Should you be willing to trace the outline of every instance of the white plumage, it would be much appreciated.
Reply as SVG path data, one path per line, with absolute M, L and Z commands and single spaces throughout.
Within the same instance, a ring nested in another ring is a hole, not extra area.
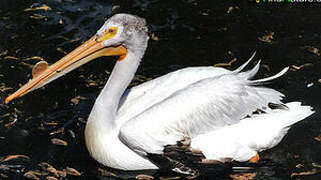
M 246 116 L 251 114 L 258 109 L 268 108 L 268 103 L 280 104 L 282 94 L 274 90 L 261 87 L 255 87 L 251 86 L 251 81 L 241 77 L 235 72 L 226 70 L 224 74 L 216 73 L 216 68 L 205 68 L 213 73 L 212 77 L 204 78 L 190 84 L 184 84 L 183 88 L 177 89 L 172 93 L 155 103 L 145 102 L 144 106 L 143 113 L 137 113 L 132 117 L 127 119 L 126 124 L 121 125 L 121 134 L 129 138 L 128 144 L 139 140 L 146 144 L 146 146 L 151 147 L 149 142 L 156 139 L 159 143 L 157 148 L 150 149 L 149 153 L 160 153 L 166 144 L 174 144 L 185 136 L 192 138 L 200 134 L 206 133 L 238 122 Z M 171 73 L 182 78 L 186 77 L 181 72 L 191 75 L 196 74 L 204 69 L 198 68 L 192 69 L 190 68 Z M 148 92 L 139 98 L 140 104 L 146 99 L 150 99 Z M 159 84 L 158 79 L 151 81 L 155 84 Z M 141 127 L 148 129 L 148 131 L 141 131 Z M 133 108 L 138 112 L 142 110 L 137 108 Z M 157 92 L 158 86 L 152 90 Z M 180 85 L 180 80 L 175 83 Z M 153 93 L 152 97 L 156 96 Z M 138 133 L 141 136 L 137 137 Z
M 6 102 L 42 86 L 58 77 L 95 58 L 101 56 L 120 55 L 120 59 L 116 64 L 108 81 L 97 99 L 87 122 L 85 133 L 86 144 L 91 156 L 99 162 L 107 166 L 124 170 L 157 169 L 159 164 L 150 161 L 149 154 L 162 155 L 165 147 L 176 144 L 185 139 L 190 139 L 188 150 L 192 151 L 197 150 L 204 155 L 204 160 L 214 160 L 223 162 L 227 159 L 238 161 L 248 161 L 259 152 L 276 146 L 287 132 L 291 125 L 307 117 L 313 113 L 310 106 L 302 106 L 300 102 L 281 103 L 283 94 L 275 90 L 260 85 L 281 76 L 289 69 L 286 68 L 274 76 L 256 80 L 251 80 L 259 70 L 260 62 L 250 71 L 243 70 L 249 63 L 254 55 L 243 65 L 233 71 L 215 67 L 195 67 L 182 69 L 165 75 L 125 91 L 134 76 L 146 49 L 148 40 L 146 24 L 144 19 L 128 14 L 117 14 L 109 19 L 93 38 L 47 69 L 5 100 Z M 272 103 L 284 107 L 272 109 L 268 105 Z M 262 113 L 254 114 L 258 110 Z
M 291 125 L 305 118 L 313 113 L 309 106 L 301 106 L 301 102 L 292 102 L 285 104 L 289 110 L 281 110 L 279 109 L 271 110 L 267 113 L 263 114 L 256 114 L 242 120 L 239 123 L 219 129 L 206 134 L 202 134 L 193 139 L 191 146 L 197 149 L 201 149 L 207 159 L 224 160 L 224 158 L 232 158 L 236 161 L 247 161 L 261 151 L 272 148 L 278 144 L 286 134 Z

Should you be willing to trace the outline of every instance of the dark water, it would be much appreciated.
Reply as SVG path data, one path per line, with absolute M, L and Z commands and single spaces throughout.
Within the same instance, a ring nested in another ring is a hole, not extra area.
M 286 5 L 274 4 L 266 5 L 228 0 L 215 1 L 211 0 L 198 1 L 190 0 L 164 1 L 156 0 L 113 1 L 93 0 L 52 0 L 32 1 L 2 0 L 0 6 L 0 86 L 1 93 L 0 116 L 0 167 L 9 166 L 9 169 L 0 168 L 0 179 L 22 179 L 28 170 L 44 172 L 38 163 L 47 162 L 58 170 L 72 167 L 83 173 L 80 177 L 69 175 L 65 179 L 79 178 L 84 179 L 113 179 L 131 177 L 143 173 L 153 174 L 153 172 L 121 172 L 100 166 L 88 154 L 84 144 L 83 132 L 86 120 L 94 100 L 106 81 L 114 63 L 113 58 L 102 58 L 88 64 L 43 88 L 27 95 L 7 105 L 4 104 L 4 98 L 15 91 L 30 78 L 31 66 L 40 60 L 29 57 L 40 56 L 51 64 L 93 35 L 106 19 L 115 13 L 123 12 L 135 14 L 146 18 L 155 37 L 151 40 L 142 64 L 137 73 L 139 78 L 134 81 L 133 85 L 183 67 L 211 65 L 229 62 L 236 58 L 229 69 L 235 68 L 246 60 L 253 52 L 257 50 L 257 60 L 262 59 L 262 67 L 258 77 L 270 75 L 279 71 L 286 66 L 292 67 L 286 76 L 270 86 L 286 94 L 286 100 L 290 101 L 297 100 L 314 107 L 316 111 L 314 115 L 295 125 L 281 143 L 276 147 L 261 154 L 263 167 L 255 169 L 251 173 L 256 175 L 255 179 L 290 179 L 293 172 L 307 172 L 313 175 L 294 175 L 291 179 L 320 179 L 321 149 L 320 141 L 317 137 L 321 134 L 320 104 L 321 96 L 321 46 L 320 5 L 303 3 Z M 208 179 L 230 179 L 228 174 L 236 174 L 228 169 L 216 174 L 211 171 L 204 172 L 199 178 Z M 21 158 L 1 162 L 7 155 L 25 154 L 31 159 Z M 67 142 L 69 146 L 57 146 L 50 141 L 54 138 L 58 138 Z M 78 96 L 84 97 L 77 103 L 70 101 Z M 54 175 L 49 173 L 36 176 L 43 178 Z M 166 172 L 154 174 L 156 176 L 167 176 Z M 64 127 L 64 131 L 52 134 L 51 133 Z M 102 173 L 99 168 L 112 173 Z

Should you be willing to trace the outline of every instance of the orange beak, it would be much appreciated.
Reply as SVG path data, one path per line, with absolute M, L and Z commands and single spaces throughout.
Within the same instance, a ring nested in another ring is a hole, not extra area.
M 33 78 L 27 83 L 14 93 L 5 99 L 5 104 L 32 91 L 39 88 L 71 71 L 92 60 L 102 56 L 120 56 L 121 59 L 125 57 L 127 53 L 127 49 L 123 46 L 111 47 L 103 47 L 101 42 L 97 41 L 95 36 L 94 36 L 80 46 L 64 57 L 52 65 L 48 67 L 43 65 L 40 70 L 34 71 L 37 73 L 33 73 Z

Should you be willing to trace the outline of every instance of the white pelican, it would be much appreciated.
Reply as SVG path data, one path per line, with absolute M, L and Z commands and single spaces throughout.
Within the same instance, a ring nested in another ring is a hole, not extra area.
M 124 170 L 140 170 L 147 169 L 168 168 L 180 173 L 195 174 L 196 170 L 192 168 L 192 163 L 214 163 L 230 161 L 246 161 L 255 162 L 259 160 L 258 152 L 271 148 L 277 145 L 288 131 L 291 125 L 311 115 L 313 112 L 309 106 L 302 106 L 300 102 L 290 102 L 285 104 L 281 102 L 283 94 L 275 90 L 260 86 L 263 83 L 279 77 L 289 69 L 286 68 L 274 76 L 257 80 L 250 80 L 257 72 L 259 68 L 259 62 L 251 71 L 241 72 L 252 58 L 239 68 L 233 71 L 215 67 L 194 67 L 181 69 L 137 86 L 125 91 L 132 79 L 144 55 L 149 40 L 145 19 L 129 14 L 117 14 L 108 19 L 92 38 L 54 64 L 50 66 L 43 62 L 38 63 L 33 70 L 33 79 L 7 98 L 6 103 L 29 92 L 39 88 L 78 67 L 100 56 L 119 56 L 107 83 L 98 97 L 91 112 L 86 125 L 85 134 L 86 145 L 91 156 L 103 165 Z M 275 108 L 270 107 L 271 103 Z

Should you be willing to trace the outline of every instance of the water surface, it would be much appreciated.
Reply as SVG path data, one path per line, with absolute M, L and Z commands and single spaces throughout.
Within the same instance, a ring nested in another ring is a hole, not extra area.
M 115 59 L 111 58 L 100 58 L 86 65 L 58 80 L 7 105 L 4 104 L 4 98 L 15 91 L 30 78 L 31 67 L 42 58 L 51 64 L 92 36 L 108 17 L 116 13 L 123 12 L 135 14 L 146 18 L 153 35 L 142 64 L 137 73 L 137 77 L 132 86 L 181 68 L 192 66 L 211 66 L 215 64 L 233 62 L 225 67 L 232 70 L 244 62 L 257 50 L 257 56 L 253 64 L 262 58 L 262 66 L 258 78 L 274 74 L 286 66 L 292 67 L 286 76 L 270 86 L 286 94 L 286 101 L 301 101 L 314 107 L 316 114 L 293 126 L 289 133 L 278 146 L 261 154 L 263 167 L 246 173 L 255 174 L 255 179 L 291 179 L 291 173 L 294 179 L 320 179 L 321 149 L 320 141 L 321 127 L 320 115 L 321 83 L 321 71 L 320 44 L 321 40 L 320 5 L 296 4 L 286 5 L 272 4 L 266 5 L 228 0 L 213 1 L 179 0 L 175 1 L 165 0 L 104 1 L 100 0 L 44 0 L 32 1 L 2 0 L 0 7 L 0 88 L 1 92 L 0 117 L 0 167 L 9 167 L 9 170 L 0 168 L 0 178 L 23 179 L 26 172 L 31 171 L 43 172 L 37 177 L 42 178 L 55 175 L 39 165 L 44 162 L 48 163 L 58 170 L 62 170 L 71 167 L 82 173 L 81 177 L 67 175 L 66 179 L 78 178 L 97 179 L 113 179 L 128 177 L 134 177 L 138 174 L 151 174 L 155 176 L 177 176 L 169 173 L 139 172 L 130 173 L 118 171 L 101 166 L 90 157 L 84 145 L 83 131 L 87 117 L 96 97 L 107 80 Z M 226 169 L 218 174 L 208 169 L 199 178 L 207 179 L 211 178 L 230 179 L 230 174 L 236 173 Z M 64 140 L 69 145 L 61 146 L 51 143 L 54 138 Z M 2 162 L 5 157 L 18 154 L 28 156 L 14 159 Z M 294 175 L 301 172 L 307 172 L 313 175 Z M 63 131 L 54 133 L 63 127 Z

